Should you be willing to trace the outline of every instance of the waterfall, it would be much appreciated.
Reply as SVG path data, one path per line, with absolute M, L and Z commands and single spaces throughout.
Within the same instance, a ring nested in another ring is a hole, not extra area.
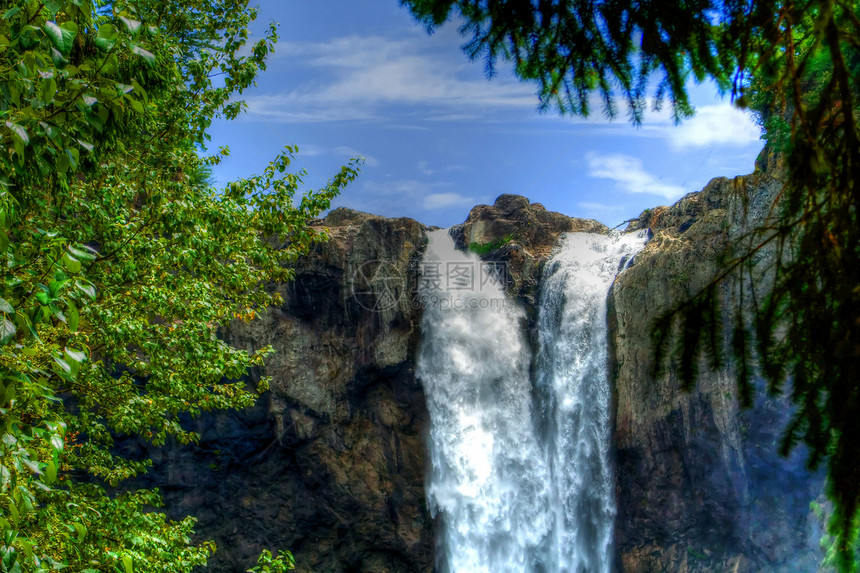
M 536 572 L 604 572 L 609 570 L 614 506 L 609 447 L 610 394 L 607 373 L 606 295 L 622 261 L 644 244 L 644 236 L 569 235 L 546 266 L 538 310 L 539 349 L 533 373 L 531 350 L 524 336 L 525 313 L 505 296 L 495 274 L 500 270 L 481 262 L 474 254 L 457 251 L 447 231 L 430 232 L 419 291 L 425 306 L 416 372 L 424 387 L 431 422 L 429 436 L 430 470 L 426 488 L 431 515 L 440 517 L 437 545 L 437 571 L 469 573 Z
M 544 542 L 551 525 L 547 509 L 549 474 L 532 421 L 532 390 L 529 376 L 530 351 L 522 334 L 523 313 L 505 298 L 504 292 L 475 255 L 458 252 L 446 231 L 430 232 L 420 291 L 426 303 L 422 323 L 423 339 L 418 358 L 417 373 L 423 384 L 431 420 L 429 447 L 431 469 L 426 491 L 432 515 L 443 514 L 437 552 L 438 571 L 486 573 L 532 570 L 537 547 Z
M 608 336 L 606 320 L 608 291 L 620 268 L 643 246 L 646 239 L 644 233 L 623 235 L 571 234 L 564 237 L 557 253 L 547 262 L 542 279 L 538 319 L 539 350 L 536 362 L 536 382 L 541 402 L 542 439 L 552 482 L 550 489 L 554 520 L 548 571 L 608 573 L 611 566 L 613 527 L 615 513 L 614 488 L 610 455 L 610 416 L 611 394 L 608 372 Z

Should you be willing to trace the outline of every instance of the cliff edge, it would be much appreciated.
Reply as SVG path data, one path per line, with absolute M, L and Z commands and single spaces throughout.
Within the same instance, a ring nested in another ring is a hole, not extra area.
M 819 525 L 809 511 L 809 503 L 822 492 L 822 479 L 808 475 L 802 450 L 785 460 L 778 455 L 778 443 L 789 412 L 787 401 L 759 390 L 754 407 L 745 411 L 738 406 L 736 379 L 730 366 L 715 372 L 701 356 L 697 385 L 689 392 L 682 390 L 678 375 L 671 368 L 654 375 L 654 326 L 658 318 L 704 288 L 717 275 L 730 249 L 767 216 L 782 182 L 761 171 L 746 177 L 713 179 L 702 191 L 687 195 L 673 205 L 645 211 L 630 228 L 649 227 L 654 234 L 629 269 L 618 277 L 610 294 L 610 322 L 615 365 L 617 486 L 618 512 L 616 531 L 619 570 L 630 572 L 815 571 L 820 558 L 817 546 Z M 726 309 L 738 303 L 738 284 L 727 280 L 719 286 Z

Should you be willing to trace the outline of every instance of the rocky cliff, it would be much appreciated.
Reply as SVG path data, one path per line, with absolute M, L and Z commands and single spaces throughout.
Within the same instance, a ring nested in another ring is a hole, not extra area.
M 563 232 L 590 232 L 605 233 L 610 230 L 603 224 L 593 220 L 574 218 L 555 212 L 548 211 L 540 203 L 531 203 L 523 196 L 505 194 L 498 197 L 493 205 L 478 205 L 473 208 L 465 222 L 452 228 L 451 233 L 459 249 L 470 249 L 480 254 L 483 260 L 503 263 L 507 266 L 508 292 L 516 296 L 533 316 L 543 264 Z
M 706 286 L 715 277 L 726 255 L 753 227 L 764 220 L 782 184 L 762 171 L 750 176 L 733 180 L 714 179 L 700 192 L 688 195 L 671 207 L 648 210 L 631 227 L 649 227 L 654 235 L 629 269 L 619 276 L 610 295 L 610 321 L 615 358 L 617 489 L 619 511 L 616 530 L 619 569 L 631 572 L 688 571 L 814 571 L 820 558 L 817 551 L 818 525 L 809 512 L 809 502 L 821 493 L 821 478 L 811 478 L 805 469 L 802 451 L 785 460 L 776 455 L 780 433 L 785 426 L 788 408 L 784 401 L 761 392 L 751 410 L 739 409 L 735 377 L 730 367 L 713 371 L 702 356 L 697 384 L 691 392 L 682 391 L 679 378 L 671 367 L 655 376 L 653 327 L 657 319 Z M 738 302 L 737 282 L 727 281 L 720 287 L 725 307 L 730 308 Z
M 251 325 L 238 324 L 226 335 L 231 343 L 250 349 L 272 344 L 276 352 L 266 363 L 273 387 L 256 408 L 245 412 L 205 417 L 195 423 L 203 438 L 197 448 L 159 450 L 151 481 L 162 488 L 171 513 L 198 515 L 200 536 L 214 539 L 220 548 L 208 571 L 245 571 L 262 548 L 288 548 L 296 555 L 299 571 L 433 571 L 434 522 L 424 506 L 425 433 L 429 424 L 422 391 L 413 369 L 421 311 L 415 294 L 426 230 L 420 223 L 337 209 L 322 222 L 333 238 L 299 262 L 294 282 L 277 286 L 285 301 Z M 673 206 L 645 212 L 633 226 L 650 227 L 655 236 L 613 287 L 610 297 L 611 348 L 615 366 L 617 481 L 617 569 L 624 571 L 752 571 L 813 570 L 817 558 L 808 549 L 818 539 L 808 512 L 808 502 L 819 494 L 820 482 L 808 479 L 800 457 L 781 461 L 774 445 L 787 410 L 778 399 L 763 397 L 751 412 L 738 409 L 732 371 L 705 371 L 693 393 L 681 392 L 676 375 L 652 376 L 651 327 L 655 318 L 711 280 L 721 253 L 764 214 L 779 183 L 761 174 L 740 181 L 714 180 L 701 193 L 689 195 Z M 504 194 L 492 206 L 480 205 L 451 233 L 459 245 L 508 266 L 508 292 L 525 306 L 533 329 L 542 266 L 561 233 L 572 231 L 609 232 L 601 223 L 554 214 L 522 197 Z M 743 181 L 751 195 L 748 204 L 732 192 Z
M 425 510 L 423 436 L 428 421 L 422 391 L 414 376 L 412 358 L 418 339 L 419 309 L 412 304 L 411 276 L 420 260 L 425 238 L 425 226 L 411 219 L 388 219 L 340 208 L 321 221 L 333 237 L 299 262 L 294 282 L 277 286 L 285 302 L 250 324 L 236 323 L 226 336 L 231 344 L 248 349 L 271 345 L 276 352 L 267 360 L 266 374 L 272 377 L 271 390 L 252 411 L 204 417 L 195 422 L 202 438 L 198 447 L 158 451 L 152 479 L 161 489 L 172 515 L 197 515 L 199 536 L 215 540 L 219 548 L 206 571 L 245 572 L 263 548 L 291 550 L 297 557 L 298 571 L 332 572 L 361 571 L 419 572 L 433 570 L 434 524 Z

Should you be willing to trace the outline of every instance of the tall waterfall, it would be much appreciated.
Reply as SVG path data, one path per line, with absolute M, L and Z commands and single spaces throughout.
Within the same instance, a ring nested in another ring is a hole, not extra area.
M 550 505 L 553 509 L 552 552 L 548 565 L 550 571 L 608 573 L 611 564 L 613 527 L 615 513 L 614 492 L 610 455 L 610 414 L 611 394 L 608 376 L 608 336 L 606 320 L 606 302 L 609 288 L 622 265 L 645 244 L 645 233 L 609 236 L 586 233 L 566 235 L 557 254 L 547 262 L 542 280 L 538 319 L 539 349 L 536 364 L 536 382 L 542 406 L 540 410 L 545 453 L 552 480 Z
M 606 295 L 623 259 L 643 246 L 644 236 L 569 235 L 545 269 L 538 317 L 539 351 L 535 361 L 524 335 L 525 313 L 506 298 L 492 271 L 475 256 L 457 251 L 446 231 L 431 232 L 419 291 L 425 302 L 417 370 L 426 394 L 431 421 L 429 448 L 431 468 L 426 491 L 432 514 L 441 516 L 437 552 L 437 570 L 444 572 L 607 572 L 610 567 L 612 524 L 615 513 L 609 451 L 609 388 L 607 373 Z
M 537 553 L 551 526 L 547 505 L 550 483 L 548 470 L 533 423 L 532 390 L 529 376 L 530 351 L 522 334 L 523 312 L 507 301 L 501 288 L 493 280 L 482 280 L 488 276 L 476 255 L 458 252 L 446 231 L 432 232 L 424 261 L 421 294 L 427 299 L 422 324 L 423 340 L 418 359 L 418 377 L 422 380 L 431 418 L 430 439 L 431 475 L 426 489 L 431 512 L 443 514 L 436 561 L 440 571 L 486 573 L 533 570 Z M 426 279 L 429 275 L 437 278 L 440 285 Z M 473 281 L 467 281 L 470 269 Z

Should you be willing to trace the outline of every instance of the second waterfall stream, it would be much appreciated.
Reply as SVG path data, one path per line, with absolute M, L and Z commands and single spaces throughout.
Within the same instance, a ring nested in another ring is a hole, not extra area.
M 526 314 L 505 294 L 496 277 L 504 276 L 505 268 L 484 263 L 475 255 L 457 250 L 447 230 L 430 232 L 418 291 L 425 304 L 417 371 L 425 392 L 431 422 L 429 440 L 430 467 L 426 490 L 431 513 L 438 518 L 436 570 L 443 573 L 581 573 L 609 573 L 615 508 L 610 453 L 610 402 L 606 299 L 615 276 L 646 241 L 644 234 L 608 235 L 577 233 L 566 235 L 544 268 L 537 312 L 537 347 L 535 356 L 526 337 Z

